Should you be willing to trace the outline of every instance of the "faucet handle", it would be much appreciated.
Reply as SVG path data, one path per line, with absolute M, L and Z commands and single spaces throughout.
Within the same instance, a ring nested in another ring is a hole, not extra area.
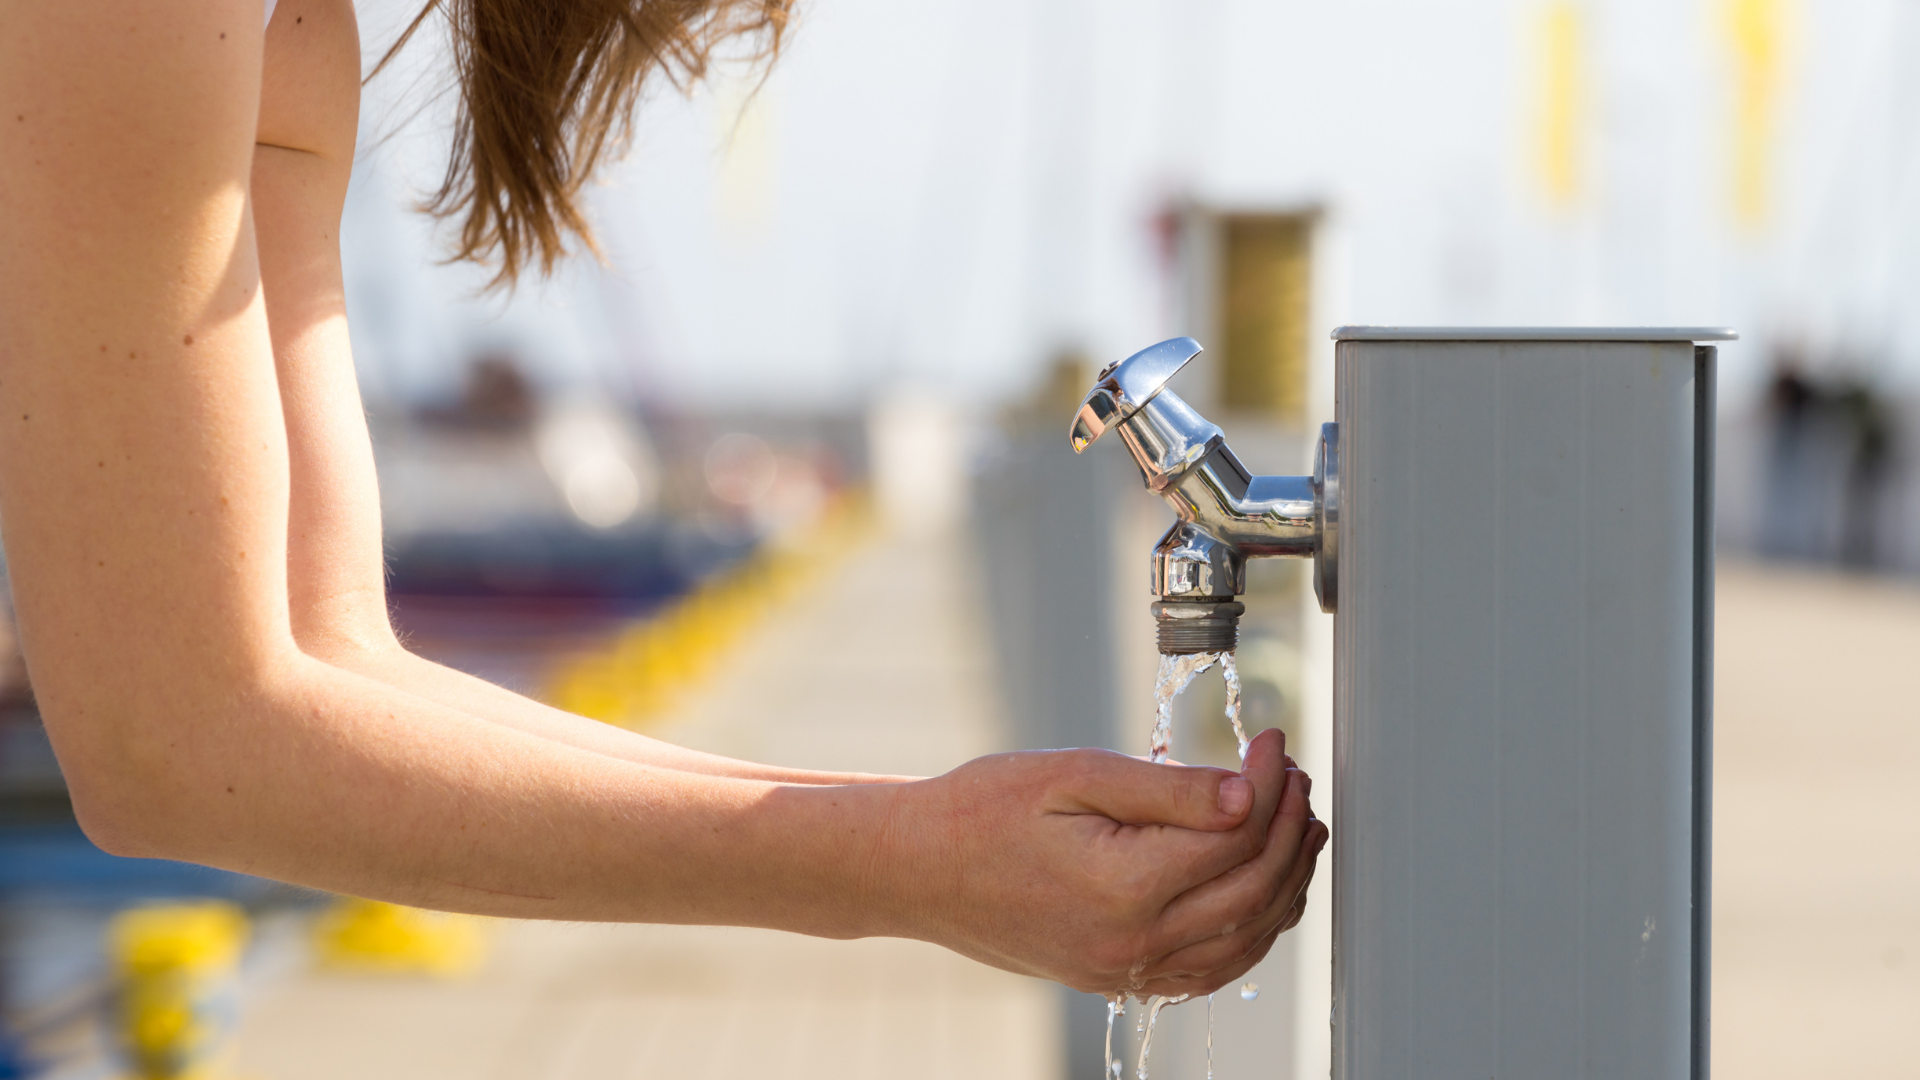
M 1128 419 L 1157 394 L 1173 376 L 1202 351 L 1202 346 L 1191 337 L 1178 337 L 1151 346 L 1103 369 L 1099 374 L 1095 385 L 1076 414 L 1070 434 L 1075 453 L 1082 452 L 1110 428 Z

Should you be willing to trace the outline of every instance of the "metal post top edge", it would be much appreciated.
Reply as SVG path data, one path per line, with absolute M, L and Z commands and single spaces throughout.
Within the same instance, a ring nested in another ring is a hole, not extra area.
M 1337 341 L 1436 341 L 1469 342 L 1528 341 L 1539 342 L 1693 342 L 1738 340 L 1738 333 L 1727 327 L 1448 327 L 1434 326 L 1418 327 L 1349 325 L 1334 328 L 1330 336 Z

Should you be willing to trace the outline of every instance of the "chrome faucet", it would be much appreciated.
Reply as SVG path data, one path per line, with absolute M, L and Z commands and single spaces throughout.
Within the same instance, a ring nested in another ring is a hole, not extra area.
M 1248 557 L 1314 558 L 1314 588 L 1323 611 L 1335 608 L 1339 500 L 1337 424 L 1323 423 L 1312 476 L 1253 476 L 1226 445 L 1223 432 L 1165 386 L 1172 377 L 1203 350 L 1192 338 L 1180 337 L 1156 344 L 1102 370 L 1074 419 L 1071 436 L 1075 453 L 1082 452 L 1110 429 L 1115 429 L 1140 469 L 1147 488 L 1166 499 L 1179 518 L 1152 551 L 1152 583 L 1159 652 L 1166 654 L 1227 651 L 1236 648 Z

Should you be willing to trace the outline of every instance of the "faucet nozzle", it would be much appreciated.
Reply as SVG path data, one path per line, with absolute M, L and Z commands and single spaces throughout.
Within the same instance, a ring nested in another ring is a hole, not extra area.
M 1151 347 L 1103 371 L 1075 417 L 1070 436 L 1076 453 L 1115 429 L 1139 468 L 1147 488 L 1168 500 L 1179 519 L 1153 551 L 1153 590 L 1160 600 L 1152 605 L 1161 654 L 1234 650 L 1243 606 L 1235 598 L 1246 590 L 1245 560 L 1250 557 L 1308 557 L 1316 561 L 1315 589 L 1324 610 L 1333 611 L 1338 531 L 1338 434 L 1336 424 L 1323 425 L 1315 472 L 1310 476 L 1255 476 L 1231 452 L 1221 431 L 1165 386 L 1171 377 L 1202 350 L 1191 338 L 1177 338 Z

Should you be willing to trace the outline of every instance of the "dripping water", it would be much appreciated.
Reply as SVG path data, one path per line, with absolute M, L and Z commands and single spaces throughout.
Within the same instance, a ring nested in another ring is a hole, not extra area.
M 1216 996 L 1210 993 L 1207 998 L 1206 1067 L 1206 1080 L 1214 1080 L 1213 1061 L 1214 1002 Z
M 1106 1080 L 1120 1080 L 1123 1069 L 1122 1062 L 1115 1056 L 1113 1048 L 1113 1035 L 1116 1017 L 1125 1015 L 1125 995 L 1116 995 L 1108 999 L 1107 1027 L 1105 1049 Z
M 1251 1002 L 1257 999 L 1260 993 L 1260 988 L 1257 982 L 1250 981 L 1243 984 L 1240 990 L 1240 995 L 1243 1000 Z
M 1155 1027 L 1160 1011 L 1167 1006 L 1188 1000 L 1189 995 L 1184 994 L 1177 997 L 1155 995 L 1150 998 L 1142 1019 L 1144 1020 L 1144 1036 L 1141 1043 L 1136 1070 L 1136 1080 L 1148 1080 L 1148 1061 Z

